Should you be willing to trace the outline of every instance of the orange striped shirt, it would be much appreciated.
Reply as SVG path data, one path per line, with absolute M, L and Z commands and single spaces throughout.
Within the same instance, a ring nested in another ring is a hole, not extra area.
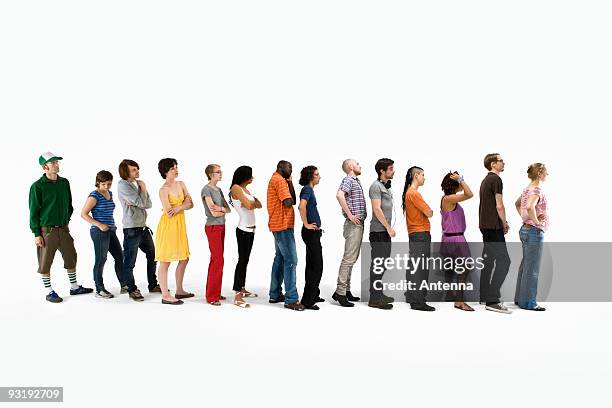
M 283 204 L 284 200 L 292 198 L 286 179 L 281 176 L 277 171 L 272 176 L 269 182 L 267 192 L 267 208 L 269 216 L 269 220 L 268 224 L 270 231 L 274 232 L 288 229 L 294 227 L 294 211 L 293 207 L 286 208 Z

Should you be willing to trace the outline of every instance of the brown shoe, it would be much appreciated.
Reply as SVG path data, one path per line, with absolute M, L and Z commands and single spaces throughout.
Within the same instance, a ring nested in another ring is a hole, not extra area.
M 157 285 L 154 287 L 149 289 L 149 293 L 161 293 L 162 291 L 159 285 Z
M 293 310 L 298 311 L 302 311 L 305 309 L 304 305 L 302 305 L 299 301 L 291 304 L 285 304 L 284 307 Z
M 144 298 L 141 293 L 138 289 L 135 289 L 135 290 L 129 293 L 129 296 L 132 300 L 137 301 L 144 301 Z

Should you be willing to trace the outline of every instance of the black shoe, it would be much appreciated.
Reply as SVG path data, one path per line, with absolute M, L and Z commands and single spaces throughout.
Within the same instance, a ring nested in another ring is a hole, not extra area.
M 381 299 L 372 300 L 372 299 L 368 302 L 368 306 L 371 307 L 385 310 L 389 310 L 393 308 L 393 304 L 385 302 Z
M 315 305 L 317 304 L 309 305 L 303 304 L 304 308 L 310 310 L 320 310 L 319 306 Z
M 91 288 L 87 288 L 80 285 L 79 286 L 79 287 L 75 289 L 70 289 L 70 295 L 77 295 L 84 294 L 88 294 L 93 292 L 93 289 Z
M 335 291 L 333 295 L 332 294 L 332 299 L 336 301 L 343 307 L 353 307 L 354 305 L 353 303 L 349 302 L 346 296 L 339 295 Z
M 352 295 L 351 291 L 347 291 L 346 293 L 346 297 L 348 301 L 355 302 L 360 301 L 360 298 L 353 295 Z
M 318 297 L 315 301 L 315 303 L 318 303 L 325 302 L 325 299 L 324 299 L 320 297 Z
M 425 303 L 411 303 L 410 306 L 412 310 L 427 311 L 434 311 L 436 310 L 435 307 L 428 305 Z
M 381 300 L 386 303 L 393 303 L 395 299 L 393 297 L 387 296 L 383 294 L 381 296 Z
M 281 303 L 285 301 L 285 297 L 281 292 L 281 294 L 278 298 L 274 299 L 270 298 L 269 301 L 269 303 Z

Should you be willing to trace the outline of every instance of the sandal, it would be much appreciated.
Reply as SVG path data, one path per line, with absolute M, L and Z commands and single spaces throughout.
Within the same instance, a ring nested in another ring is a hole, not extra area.
M 233 304 L 241 308 L 250 308 L 251 306 L 250 304 L 245 301 L 241 299 L 235 299 Z
M 474 309 L 472 307 L 465 303 L 460 304 L 462 305 L 455 305 L 454 307 L 460 310 L 467 311 L 474 311 Z
M 245 289 L 243 289 L 242 292 L 243 297 L 247 297 L 247 298 L 251 297 L 256 298 L 254 297 L 258 297 L 258 295 L 254 293 L 250 292 Z
M 215 306 L 221 306 L 221 302 L 219 301 L 215 301 L 213 302 L 206 302 L 210 305 Z

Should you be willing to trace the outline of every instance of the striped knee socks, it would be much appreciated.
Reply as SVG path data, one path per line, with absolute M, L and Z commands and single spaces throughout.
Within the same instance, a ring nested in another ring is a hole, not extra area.
M 51 284 L 50 275 L 41 275 L 44 287 L 47 294 L 52 292 L 53 290 Z
M 74 272 L 68 272 L 68 276 L 71 286 L 72 289 L 78 289 L 79 287 L 76 276 L 76 271 Z

